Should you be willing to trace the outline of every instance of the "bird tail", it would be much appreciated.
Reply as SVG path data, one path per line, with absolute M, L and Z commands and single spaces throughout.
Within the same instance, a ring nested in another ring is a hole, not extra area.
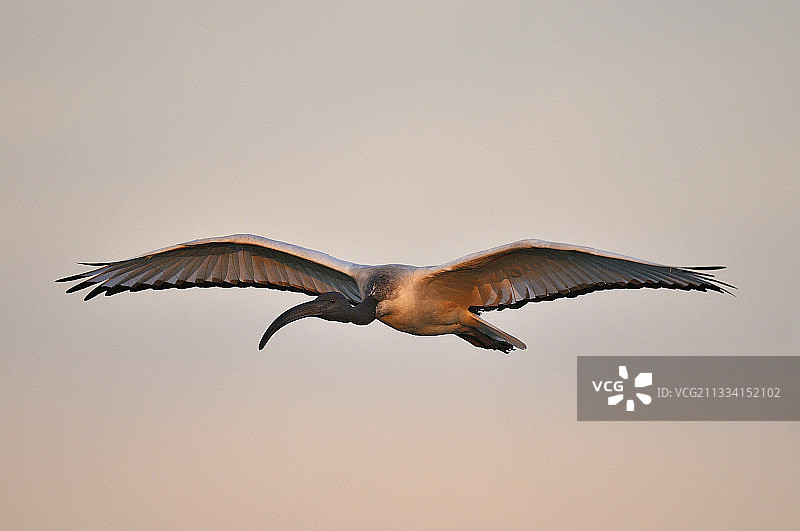
M 465 312 L 459 320 L 462 324 L 468 327 L 473 328 L 482 333 L 498 341 L 506 342 L 514 347 L 525 350 L 528 347 L 520 340 L 498 328 L 485 321 L 475 314 L 471 312 Z

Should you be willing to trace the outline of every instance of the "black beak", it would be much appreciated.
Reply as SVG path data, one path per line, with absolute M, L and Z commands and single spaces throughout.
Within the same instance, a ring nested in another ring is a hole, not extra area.
M 321 305 L 316 299 L 308 302 L 300 304 L 287 310 L 275 319 L 265 332 L 262 337 L 259 344 L 259 350 L 262 350 L 268 341 L 277 330 L 294 321 L 307 317 L 317 317 L 321 315 Z

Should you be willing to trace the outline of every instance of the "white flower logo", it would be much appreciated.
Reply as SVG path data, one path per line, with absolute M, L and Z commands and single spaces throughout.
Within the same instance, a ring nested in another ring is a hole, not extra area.
M 652 373 L 649 372 L 645 373 L 639 373 L 634 380 L 634 388 L 640 388 L 647 387 L 652 385 Z M 620 403 L 624 397 L 623 393 L 621 393 L 608 397 L 608 405 L 614 406 Z M 650 395 L 637 392 L 635 395 L 643 405 L 647 405 L 651 403 L 652 399 Z M 627 367 L 623 365 L 619 365 L 619 376 L 624 380 L 628 380 L 628 374 Z M 626 404 L 626 411 L 634 411 L 635 405 L 635 401 L 632 399 L 627 399 Z

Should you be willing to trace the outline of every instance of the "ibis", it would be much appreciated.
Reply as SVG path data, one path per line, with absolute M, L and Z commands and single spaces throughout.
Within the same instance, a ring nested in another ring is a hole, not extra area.
M 672 267 L 586 247 L 531 239 L 523 240 L 471 254 L 441 265 L 421 267 L 401 264 L 365 265 L 344 261 L 318 251 L 254 235 L 238 234 L 229 236 L 195 240 L 154 251 L 127 260 L 99 263 L 81 263 L 94 269 L 56 280 L 60 282 L 81 281 L 67 289 L 67 293 L 92 288 L 84 298 L 150 289 L 202 287 L 260 287 L 304 293 L 316 297 L 287 310 L 276 318 L 263 335 L 259 344 L 260 350 L 279 329 L 296 320 L 308 317 L 362 325 L 378 320 L 397 330 L 419 336 L 454 334 L 477 347 L 506 352 L 527 347 L 522 341 L 487 322 L 480 316 L 483 311 L 519 308 L 528 303 L 546 301 L 610 289 L 661 288 L 730 293 L 731 285 L 716 279 L 707 271 L 720 269 L 724 266 Z

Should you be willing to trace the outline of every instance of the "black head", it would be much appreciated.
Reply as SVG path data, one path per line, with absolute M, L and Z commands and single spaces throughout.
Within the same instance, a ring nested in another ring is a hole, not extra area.
M 347 298 L 341 292 L 329 292 L 318 296 L 317 298 L 305 304 L 312 309 L 313 315 L 329 321 L 349 322 L 353 307 Z
M 259 344 L 259 349 L 263 349 L 267 342 L 277 330 L 294 321 L 307 317 L 318 317 L 329 321 L 352 322 L 353 318 L 353 307 L 345 296 L 338 292 L 330 292 L 320 295 L 314 300 L 298 305 L 286 311 L 274 320 L 265 332 Z

